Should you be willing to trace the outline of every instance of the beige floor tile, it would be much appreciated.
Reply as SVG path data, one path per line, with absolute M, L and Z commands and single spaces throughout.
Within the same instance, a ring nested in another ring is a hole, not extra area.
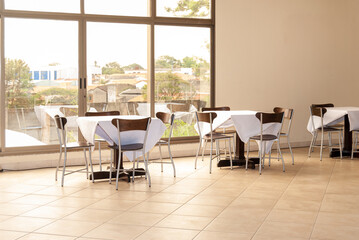
M 2 222 L 8 219 L 13 217 L 14 216 L 4 215 L 0 215 L 0 222 Z
M 270 213 L 266 219 L 268 221 L 277 221 L 282 222 L 297 223 L 314 224 L 316 220 L 318 213 L 319 212 L 313 211 L 315 212 L 307 211 L 291 210 L 273 209 Z
M 202 195 L 198 195 L 188 202 L 188 204 L 202 205 L 217 206 L 228 206 L 235 198 L 236 197 L 228 196 L 212 196 Z
M 240 197 L 248 198 L 267 199 L 271 199 L 275 200 L 280 198 L 283 193 L 283 191 L 274 191 L 269 189 L 267 190 L 263 189 L 259 190 L 248 189 L 241 194 Z
M 330 225 L 316 224 L 314 227 L 313 232 L 311 236 L 314 239 L 336 240 L 340 239 L 351 240 L 357 240 L 359 235 L 359 227 L 346 226 L 340 225 L 342 226 L 334 225 Z
M 54 201 L 59 199 L 61 197 L 56 196 L 38 195 L 31 194 L 23 197 L 18 198 L 10 202 L 10 203 L 19 204 L 26 204 L 39 205 L 43 205 Z
M 293 238 L 300 238 L 309 239 L 313 228 L 313 224 L 292 223 L 286 222 L 277 222 L 265 221 L 255 235 L 256 238 L 256 236 L 261 237 L 265 237 L 268 239 L 276 239 L 280 238 L 283 239 L 292 237 Z
M 127 210 L 136 205 L 140 203 L 140 201 L 125 200 L 117 199 L 102 199 L 104 200 L 99 200 L 99 201 L 87 207 L 88 208 L 94 209 L 113 210 L 122 211 Z
M 225 188 L 219 187 L 210 187 L 204 190 L 201 194 L 201 195 L 212 196 L 224 196 L 233 197 L 237 197 L 244 191 L 245 187 L 241 186 L 241 187 L 236 188 L 232 187 L 234 188 L 223 187 Z
M 115 187 L 113 190 L 92 189 L 88 188 L 74 193 L 69 196 L 73 197 L 77 197 L 92 198 L 97 198 L 101 199 L 109 196 L 116 193 Z
M 153 226 L 167 216 L 167 214 L 149 213 L 126 212 L 125 212 L 124 213 L 110 220 L 109 223 L 118 224 L 123 224 L 145 226 Z
M 185 203 L 194 197 L 194 195 L 186 194 L 182 194 L 164 193 L 159 193 L 150 198 L 146 201 L 157 202 L 161 202 L 174 203 L 178 203 L 180 204 Z
M 84 237 L 94 238 L 107 239 L 111 239 L 116 240 L 120 239 L 122 240 L 133 239 L 135 238 L 147 230 L 150 227 L 140 226 L 136 226 L 126 225 L 114 224 L 106 223 L 92 230 L 84 235 Z
M 253 234 L 247 233 L 248 234 L 242 233 L 244 234 L 238 233 L 234 233 L 220 232 L 216 232 L 202 231 L 196 236 L 195 240 L 219 240 L 217 239 L 226 240 L 249 240 L 252 238 Z
M 259 221 L 263 221 L 268 215 L 270 211 L 269 209 L 261 208 L 255 208 L 237 207 L 228 207 L 217 217 L 232 219 L 234 220 L 240 218 L 245 219 L 249 219 Z
M 56 219 L 61 218 L 74 212 L 79 210 L 79 208 L 62 207 L 42 206 L 22 214 L 22 216 L 32 217 L 47 218 Z
M 174 215 L 170 215 L 164 219 L 158 223 L 157 222 L 156 227 L 172 228 L 176 228 L 194 230 L 201 230 L 205 228 L 213 219 L 214 218 L 206 217 L 188 216 Z
M 19 232 L 9 231 L 0 230 L 0 235 L 2 240 L 13 240 L 18 239 L 22 236 L 26 235 L 27 234 L 23 232 Z
M 245 198 L 239 197 L 230 204 L 230 207 L 248 208 L 265 209 L 272 209 L 275 204 L 277 200 L 271 199 L 265 199 L 249 198 Z
M 29 205 L 10 203 L 0 203 L 0 214 L 3 215 L 19 215 L 29 211 L 33 209 L 39 207 L 36 205 Z
M 165 228 L 161 228 L 153 227 L 139 236 L 136 240 L 171 240 L 175 239 L 178 240 L 190 240 L 194 238 L 199 232 L 200 231 L 191 230 L 177 229 Z
M 54 221 L 50 219 L 37 218 L 25 217 L 14 217 L 4 221 L 0 223 L 0 229 L 5 230 L 12 231 L 16 231 L 31 232 L 36 230 L 46 225 L 47 225 Z
M 285 191 L 281 199 L 286 200 L 299 200 L 318 201 L 322 201 L 324 196 L 324 194 L 320 192 L 313 192 L 307 191 L 309 192 L 303 191 L 299 191 L 295 189 L 292 189 Z
M 321 201 L 315 201 L 303 200 L 287 199 L 289 200 L 280 199 L 275 206 L 275 209 L 284 209 L 291 210 L 310 211 L 319 211 L 319 210 L 321 206 Z
M 64 236 L 56 235 L 41 234 L 35 233 L 31 233 L 29 234 L 24 236 L 19 239 L 20 240 L 74 240 L 77 238 L 75 237 Z
M 181 204 L 169 203 L 148 202 L 147 202 L 143 202 L 139 204 L 130 209 L 129 210 L 129 211 L 134 212 L 138 212 L 157 213 L 170 214 L 181 206 Z
M 318 217 L 316 221 L 317 224 L 321 224 L 323 225 L 327 224 L 334 225 L 339 225 L 357 227 L 359 226 L 359 214 L 342 213 L 324 212 L 319 212 Z
M 109 197 L 107 198 L 110 199 L 115 199 L 115 200 L 119 199 L 124 200 L 141 201 L 145 200 L 155 195 L 156 193 L 147 192 L 143 192 L 125 191 L 119 191 Z
M 1 192 L 0 195 L 0 203 L 6 203 L 18 198 L 22 197 L 26 194 L 19 193 L 15 193 Z
M 60 207 L 65 207 L 82 208 L 86 207 L 96 202 L 100 201 L 100 199 L 88 198 L 69 197 L 65 197 L 50 203 L 46 205 L 49 205 L 47 206 Z
M 359 214 L 359 205 L 357 204 L 359 200 L 359 195 L 354 195 L 334 194 L 326 194 L 324 197 L 320 210 L 323 211 L 329 212 L 348 213 L 352 213 Z
M 2 191 L 5 192 L 15 193 L 28 194 L 33 193 L 37 191 L 39 191 L 46 188 L 46 186 L 31 185 L 25 184 L 16 184 L 3 188 Z
M 98 222 L 102 223 L 106 222 L 115 217 L 121 214 L 122 212 L 111 210 L 106 210 L 90 209 L 86 208 L 78 211 L 67 216 L 62 219 L 63 220 L 83 221 L 94 222 Z
M 56 186 L 52 186 L 47 188 L 46 188 L 42 190 L 35 192 L 34 194 L 44 195 L 61 196 L 66 196 L 72 194 L 81 190 L 83 189 L 81 188 L 77 188 L 71 187 L 65 186 L 67 187 Z
M 254 234 L 260 226 L 262 222 L 263 221 L 259 221 L 250 219 L 237 218 L 239 219 L 220 218 L 216 218 L 206 227 L 206 231 L 222 232 L 243 233 L 250 233 Z
M 179 215 L 194 216 L 211 217 L 215 217 L 222 212 L 225 207 L 221 206 L 216 206 L 200 205 L 184 204 L 183 206 L 178 209 L 174 212 L 171 214 Z
M 62 220 L 58 220 L 46 226 L 35 231 L 37 233 L 51 234 L 60 235 L 71 236 L 75 236 L 79 237 L 100 225 L 102 223 L 86 222 L 76 221 Z

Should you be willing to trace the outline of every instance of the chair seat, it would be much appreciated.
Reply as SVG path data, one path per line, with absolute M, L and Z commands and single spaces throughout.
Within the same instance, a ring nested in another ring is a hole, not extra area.
M 263 134 L 262 136 L 262 140 L 265 141 L 269 141 L 276 140 L 277 138 L 277 136 L 275 135 L 267 134 Z M 261 136 L 259 135 L 255 136 L 249 138 L 252 140 L 260 140 L 261 138 Z
M 325 132 L 329 132 L 342 131 L 342 129 L 340 129 L 332 127 L 324 127 L 323 130 Z M 319 131 L 322 129 L 318 129 Z
M 121 151 L 134 151 L 143 149 L 143 147 L 144 147 L 142 143 L 134 143 L 136 144 L 121 145 Z M 118 145 L 110 145 L 109 148 L 116 149 L 118 149 Z
M 66 147 L 67 149 L 80 148 L 84 148 L 93 147 L 94 145 L 89 143 L 83 142 L 72 142 L 70 143 L 66 143 Z M 64 145 L 61 146 L 64 147 Z
M 96 142 L 108 142 L 104 139 L 100 138 L 101 139 L 95 139 Z
M 162 139 L 158 141 L 157 144 L 168 144 L 168 141 L 162 140 Z
M 230 136 L 214 132 L 212 135 L 213 140 L 221 139 L 230 138 L 234 136 Z M 211 134 L 208 134 L 204 136 L 203 139 L 207 140 L 211 140 Z
M 219 128 L 214 131 L 215 133 L 224 134 L 232 134 L 236 133 L 236 130 L 232 129 Z

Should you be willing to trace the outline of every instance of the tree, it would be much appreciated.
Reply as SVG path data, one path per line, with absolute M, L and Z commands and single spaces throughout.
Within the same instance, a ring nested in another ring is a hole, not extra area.
M 205 17 L 209 16 L 210 4 L 210 0 L 180 0 L 175 8 L 172 8 L 166 7 L 165 10 L 174 14 L 174 16 L 183 17 Z
M 50 99 L 51 103 L 60 103 L 66 105 L 76 105 L 77 103 L 77 99 L 78 91 L 75 89 L 71 89 L 57 88 L 53 87 L 42 91 L 37 93 L 37 94 L 42 100 L 41 104 L 46 104 L 44 98 Z
M 123 69 L 126 70 L 143 70 L 144 68 L 140 65 L 136 63 L 134 63 L 127 66 L 124 66 Z
M 205 72 L 209 70 L 210 65 L 207 61 L 202 58 L 196 57 L 190 57 L 186 56 L 188 57 L 183 58 L 182 62 L 182 66 L 186 68 L 192 68 L 193 72 L 193 74 L 197 77 L 201 76 L 201 73 Z
M 33 102 L 33 98 L 32 93 L 34 85 L 31 81 L 31 75 L 29 66 L 21 59 L 9 59 L 5 58 L 5 86 L 7 106 L 8 108 L 19 107 L 27 107 L 31 106 Z
M 124 72 L 124 71 L 121 67 L 119 63 L 115 62 L 110 62 L 105 65 L 105 67 L 102 67 L 102 74 L 109 74 L 107 75 L 116 74 L 123 74 Z
M 155 65 L 156 68 L 169 68 L 171 69 L 176 68 L 180 68 L 181 66 L 181 61 L 174 58 L 174 57 L 166 55 L 162 56 L 161 56 L 156 60 Z
M 155 88 L 155 96 L 156 100 L 162 100 L 167 101 L 181 99 L 184 93 L 188 91 L 189 87 L 189 83 L 177 75 L 169 71 L 170 72 L 162 73 L 157 73 L 155 76 L 156 85 Z

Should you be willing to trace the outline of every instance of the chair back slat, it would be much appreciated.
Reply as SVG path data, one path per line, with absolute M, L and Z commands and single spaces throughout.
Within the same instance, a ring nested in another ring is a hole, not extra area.
M 167 104 L 167 107 L 172 113 L 177 112 L 189 112 L 190 110 L 190 104 L 188 103 L 184 103 L 186 104 Z
M 197 117 L 199 122 L 204 122 L 209 123 L 213 122 L 213 121 L 217 116 L 217 114 L 213 112 L 209 112 L 203 113 L 197 112 Z
M 116 118 L 111 121 L 112 123 L 120 132 L 129 131 L 139 130 L 146 131 L 151 120 L 151 119 L 149 116 L 148 118 L 140 119 L 120 119 Z
M 202 108 L 202 112 L 207 111 L 230 111 L 230 107 L 226 106 L 221 106 L 223 107 L 211 107 L 205 108 L 207 107 Z
M 64 117 L 60 117 L 59 115 L 55 115 L 55 120 L 56 126 L 57 128 L 62 130 L 64 129 L 67 122 L 67 119 Z
M 327 109 L 323 107 L 311 107 L 311 114 L 312 116 L 323 117 L 327 111 Z
M 111 116 L 120 115 L 120 111 L 106 111 L 104 112 L 87 112 L 86 111 L 85 116 Z
M 284 114 L 283 118 L 284 117 L 286 119 L 291 119 L 293 115 L 293 109 L 286 108 L 276 107 L 273 109 L 274 114 L 275 113 L 279 113 L 283 112 Z
M 284 112 L 278 113 L 269 113 L 257 112 L 255 116 L 263 123 L 261 124 L 274 123 L 282 123 L 283 119 Z
M 163 123 L 168 124 L 172 124 L 173 122 L 173 120 L 174 114 L 167 113 L 163 112 L 157 112 L 156 115 L 156 117 L 162 121 Z
M 334 107 L 334 104 L 332 103 L 326 103 L 324 104 L 313 104 L 310 106 L 314 107 L 325 108 L 330 107 Z

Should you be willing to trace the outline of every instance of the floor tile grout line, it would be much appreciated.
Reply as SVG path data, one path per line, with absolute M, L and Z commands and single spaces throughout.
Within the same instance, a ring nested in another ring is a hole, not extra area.
M 332 169 L 331 174 L 326 187 L 323 197 L 320 203 L 320 207 L 319 208 L 318 213 L 314 222 L 311 233 L 310 234 L 310 238 L 309 238 L 310 240 L 313 234 L 314 230 L 314 229 L 317 223 L 318 217 L 320 213 L 320 211 L 322 207 L 323 201 L 326 195 L 326 193 L 328 189 L 328 187 L 333 176 L 333 174 L 335 167 L 337 163 L 337 159 L 335 157 L 334 159 L 334 163 Z

